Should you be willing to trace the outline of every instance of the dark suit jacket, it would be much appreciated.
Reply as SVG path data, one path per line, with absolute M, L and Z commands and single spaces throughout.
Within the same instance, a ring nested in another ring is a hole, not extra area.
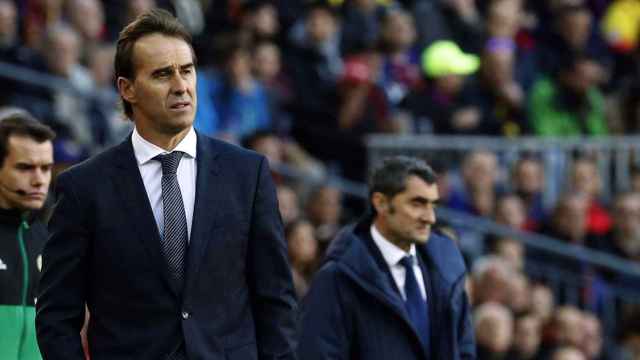
M 195 209 L 185 271 L 186 281 L 181 295 L 168 276 L 167 264 L 161 251 L 159 234 L 138 168 L 130 139 L 115 147 L 63 173 L 58 177 L 56 191 L 58 202 L 49 226 L 50 238 L 43 252 L 44 264 L 37 307 L 36 327 L 40 349 L 45 359 L 83 359 L 79 334 L 84 318 L 85 301 L 91 314 L 88 335 L 92 359 L 164 359 L 183 338 L 189 359 L 294 359 L 294 321 L 296 304 L 274 187 L 266 159 L 257 154 L 198 134 L 197 147 L 197 179 Z

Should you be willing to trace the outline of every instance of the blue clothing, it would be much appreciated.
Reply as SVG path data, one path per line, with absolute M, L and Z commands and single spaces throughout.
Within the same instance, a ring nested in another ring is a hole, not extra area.
M 357 224 L 346 227 L 337 236 L 329 250 L 324 264 L 317 274 L 306 297 L 303 301 L 300 322 L 301 330 L 298 351 L 299 358 L 308 360 L 345 359 L 359 360 L 418 359 L 442 360 L 475 359 L 475 347 L 470 308 L 464 289 L 465 269 L 463 259 L 453 241 L 435 234 L 431 235 L 427 244 L 417 246 L 417 252 L 425 278 L 429 316 L 430 342 L 426 346 L 421 342 L 418 332 L 411 322 L 402 297 L 379 250 L 370 235 L 370 220 L 364 220 Z
M 198 101 L 198 109 L 194 124 L 195 128 L 207 135 L 214 135 L 220 133 L 229 133 L 240 138 L 261 129 L 271 128 L 271 113 L 269 107 L 269 99 L 267 91 L 259 82 L 253 81 L 250 88 L 246 93 L 235 88 L 222 76 L 215 72 L 201 72 L 198 81 L 197 90 L 200 95 Z

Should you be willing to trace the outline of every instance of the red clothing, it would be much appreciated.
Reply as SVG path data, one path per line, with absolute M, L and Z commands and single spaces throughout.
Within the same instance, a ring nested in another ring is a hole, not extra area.
M 591 203 L 588 209 L 588 232 L 595 235 L 603 235 L 610 231 L 612 224 L 612 220 L 608 210 L 596 201 L 594 199 Z

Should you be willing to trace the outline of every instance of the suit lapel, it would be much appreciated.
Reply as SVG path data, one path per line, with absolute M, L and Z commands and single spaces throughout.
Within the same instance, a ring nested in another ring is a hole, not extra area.
M 158 271 L 160 276 L 174 295 L 178 296 L 179 292 L 176 285 L 170 279 L 167 263 L 162 253 L 160 236 L 139 170 L 135 157 L 130 136 L 117 147 L 116 166 L 119 175 L 113 177 L 116 184 L 116 188 L 120 190 L 121 200 L 124 205 L 124 209 L 128 212 L 129 216 L 127 216 L 135 225 L 138 238 L 146 249 L 153 265 Z
M 220 197 L 219 187 L 215 186 L 217 182 L 218 167 L 215 159 L 218 153 L 212 145 L 212 141 L 198 133 L 196 161 L 197 165 L 196 191 L 191 234 L 187 256 L 186 283 L 185 292 L 189 291 L 198 275 L 199 268 L 203 258 L 208 242 L 212 237 L 211 231 L 218 223 L 220 211 L 222 204 Z

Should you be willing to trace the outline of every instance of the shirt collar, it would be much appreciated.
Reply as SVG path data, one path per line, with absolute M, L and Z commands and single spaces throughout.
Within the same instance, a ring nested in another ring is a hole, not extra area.
M 139 165 L 143 165 L 150 161 L 156 156 L 162 154 L 171 153 L 148 141 L 141 136 L 137 130 L 137 128 L 134 128 L 132 136 L 132 143 L 136 159 Z M 189 157 L 196 158 L 197 136 L 193 127 L 191 127 L 188 133 L 172 151 L 182 151 Z
M 374 241 L 380 250 L 385 261 L 390 267 L 397 266 L 402 258 L 406 257 L 407 255 L 416 256 L 416 249 L 414 244 L 411 244 L 410 248 L 408 252 L 406 252 L 385 238 L 377 229 L 373 223 L 371 226 L 371 234 Z

